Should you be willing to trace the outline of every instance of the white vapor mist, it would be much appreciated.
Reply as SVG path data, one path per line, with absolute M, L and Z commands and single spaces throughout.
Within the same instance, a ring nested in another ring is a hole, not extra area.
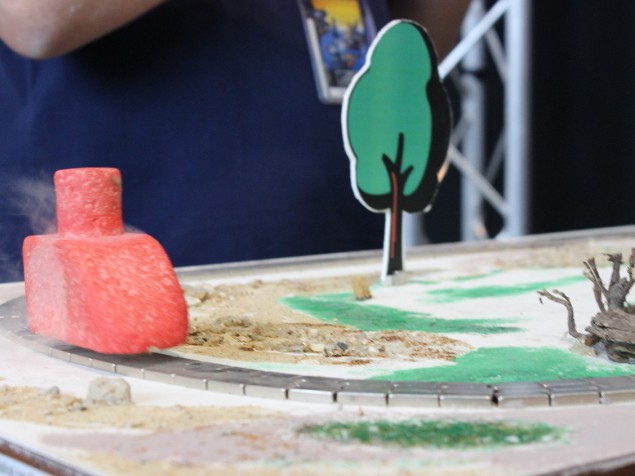
M 20 222 L 28 224 L 28 234 L 40 234 L 51 233 L 56 230 L 55 201 L 55 196 L 52 176 L 15 177 L 3 175 L 0 178 L 0 281 L 22 280 L 22 273 L 21 246 L 26 234 L 23 233 L 24 225 L 20 226 Z

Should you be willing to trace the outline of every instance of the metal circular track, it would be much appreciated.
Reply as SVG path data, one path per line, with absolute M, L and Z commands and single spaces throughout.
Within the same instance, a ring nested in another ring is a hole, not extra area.
M 606 404 L 622 402 L 635 402 L 635 376 L 535 382 L 522 382 L 491 385 L 480 383 L 389 381 L 342 379 L 262 371 L 184 358 L 158 353 L 135 355 L 116 355 L 102 354 L 37 335 L 28 330 L 25 299 L 21 296 L 0 306 L 0 334 L 20 344 L 47 355 L 64 361 L 123 376 L 182 386 L 200 390 L 308 403 L 371 405 L 397 407 L 431 407 L 472 409 L 541 407 L 588 404 Z

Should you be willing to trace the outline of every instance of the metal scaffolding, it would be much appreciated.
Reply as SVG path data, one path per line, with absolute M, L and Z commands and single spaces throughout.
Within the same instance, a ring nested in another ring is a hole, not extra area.
M 452 78 L 461 95 L 460 119 L 454 128 L 448 153 L 449 162 L 461 172 L 461 239 L 465 241 L 495 237 L 500 239 L 524 235 L 528 232 L 529 198 L 529 169 L 530 25 L 531 21 L 530 0 L 499 0 L 486 11 L 485 0 L 473 0 L 464 19 L 462 40 L 438 67 L 441 78 Z M 487 53 L 502 83 L 504 104 L 502 113 L 503 123 L 499 136 L 488 157 L 486 145 L 487 123 L 486 106 L 487 102 L 486 87 L 483 76 L 488 60 Z M 408 246 L 425 242 L 420 214 L 405 219 Z M 502 218 L 502 227 L 495 235 L 487 230 L 485 202 Z M 502 191 L 492 184 L 503 169 Z M 498 27 L 504 30 L 504 43 L 497 32 Z

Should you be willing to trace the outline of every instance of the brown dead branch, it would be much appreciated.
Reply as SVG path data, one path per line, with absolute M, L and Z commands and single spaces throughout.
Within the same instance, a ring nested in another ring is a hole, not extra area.
M 597 304 L 599 309 L 603 312 L 606 310 L 603 302 L 602 297 L 608 298 L 608 291 L 605 287 L 597 269 L 594 257 L 582 262 L 586 268 L 585 274 L 583 275 L 593 283 L 593 293 Z
M 567 310 L 568 316 L 567 320 L 568 324 L 568 331 L 570 335 L 576 339 L 583 341 L 585 340 L 587 336 L 577 331 L 574 315 L 573 307 L 569 297 L 559 290 L 554 290 L 550 292 L 546 290 L 538 291 L 539 295 L 564 306 Z M 540 300 L 542 304 L 542 299 L 540 299 Z

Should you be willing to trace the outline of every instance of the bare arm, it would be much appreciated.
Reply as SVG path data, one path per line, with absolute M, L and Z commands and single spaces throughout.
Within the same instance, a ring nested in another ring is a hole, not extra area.
M 390 0 L 391 15 L 395 18 L 410 19 L 416 21 L 426 28 L 437 48 L 440 61 L 454 48 L 460 34 L 461 25 L 466 11 L 471 0 Z
M 16 52 L 30 58 L 43 59 L 61 55 L 80 47 L 116 29 L 140 16 L 166 0 L 0 0 L 0 38 Z

